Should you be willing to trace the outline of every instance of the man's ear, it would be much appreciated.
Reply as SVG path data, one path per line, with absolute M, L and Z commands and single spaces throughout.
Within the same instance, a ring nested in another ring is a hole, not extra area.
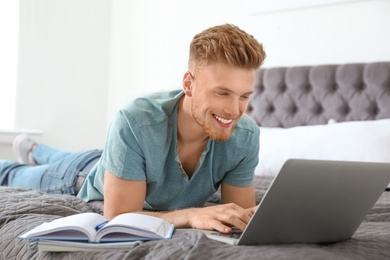
M 186 96 L 191 97 L 192 95 L 192 77 L 191 73 L 187 71 L 184 75 L 182 83 L 184 92 Z

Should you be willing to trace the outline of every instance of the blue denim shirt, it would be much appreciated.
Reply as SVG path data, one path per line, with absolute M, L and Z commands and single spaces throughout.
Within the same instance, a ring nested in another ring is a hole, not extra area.
M 177 113 L 178 103 L 184 92 L 176 90 L 170 92 L 158 93 L 142 98 L 137 99 L 127 105 L 117 113 L 109 129 L 106 146 L 99 162 L 87 177 L 78 196 L 86 201 L 95 200 L 103 200 L 103 177 L 106 169 L 117 176 L 127 180 L 145 180 L 147 184 L 147 194 L 143 209 L 154 210 L 171 210 L 183 208 L 203 206 L 209 196 L 216 192 L 222 182 L 235 186 L 242 187 L 252 185 L 253 181 L 254 170 L 258 162 L 259 142 L 259 128 L 254 121 L 244 114 L 240 119 L 230 139 L 224 142 L 218 142 L 210 138 L 200 158 L 198 165 L 191 178 L 187 176 L 181 165 L 177 151 Z

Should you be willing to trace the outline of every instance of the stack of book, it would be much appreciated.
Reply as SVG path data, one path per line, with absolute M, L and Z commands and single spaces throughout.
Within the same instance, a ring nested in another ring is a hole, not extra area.
M 160 218 L 136 213 L 129 213 L 121 214 L 109 221 L 102 216 L 96 213 L 83 213 L 57 219 L 48 223 L 44 223 L 25 233 L 18 238 L 31 240 L 33 244 L 37 245 L 39 250 L 44 251 L 92 251 L 111 250 L 126 249 L 131 248 L 147 240 L 154 240 L 171 238 L 174 230 L 174 225 Z

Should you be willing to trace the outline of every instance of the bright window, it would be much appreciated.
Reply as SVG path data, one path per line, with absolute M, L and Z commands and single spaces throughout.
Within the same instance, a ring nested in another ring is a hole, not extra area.
M 19 0 L 0 0 L 0 129 L 14 129 L 15 125 L 16 94 L 17 76 L 18 44 L 19 34 Z

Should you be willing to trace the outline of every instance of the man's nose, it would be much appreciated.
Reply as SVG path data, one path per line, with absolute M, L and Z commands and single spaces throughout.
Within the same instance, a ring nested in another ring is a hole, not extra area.
M 240 115 L 241 105 L 239 98 L 231 98 L 228 103 L 225 107 L 225 113 L 229 114 L 233 118 L 238 116 Z

